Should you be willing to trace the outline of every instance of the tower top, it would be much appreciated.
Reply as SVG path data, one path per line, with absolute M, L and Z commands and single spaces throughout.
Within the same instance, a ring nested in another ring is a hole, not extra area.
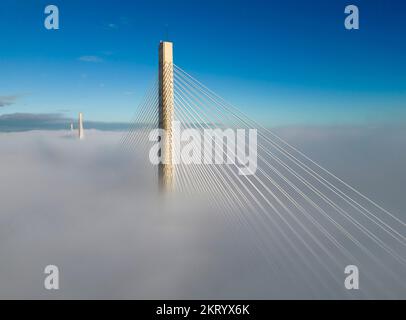
M 172 42 L 164 41 L 160 41 L 159 48 L 159 58 L 160 60 L 163 64 L 168 63 L 172 64 L 173 62 L 173 44 Z

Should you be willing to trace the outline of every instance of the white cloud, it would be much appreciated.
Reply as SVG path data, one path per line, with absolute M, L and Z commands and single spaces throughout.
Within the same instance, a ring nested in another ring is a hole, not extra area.
M 86 56 L 82 56 L 77 59 L 84 62 L 99 63 L 104 61 L 101 57 L 93 55 L 84 55 Z
M 20 133 L 0 133 L 1 157 L 0 170 L 0 258 L 0 298 L 173 298 L 220 298 L 335 298 L 384 297 L 387 292 L 398 298 L 405 298 L 405 291 L 397 291 L 397 283 L 385 282 L 378 288 L 366 282 L 365 271 L 370 272 L 379 279 L 385 279 L 379 266 L 367 265 L 368 270 L 360 269 L 362 276 L 361 292 L 345 292 L 343 288 L 345 259 L 339 261 L 344 267 L 329 270 L 343 281 L 336 282 L 324 272 L 317 261 L 308 259 L 316 275 L 308 274 L 301 263 L 291 263 L 286 257 L 295 257 L 288 247 L 282 251 L 272 242 L 270 233 L 264 234 L 270 248 L 265 258 L 254 242 L 258 234 L 240 226 L 238 216 L 230 217 L 212 208 L 210 201 L 203 196 L 196 199 L 162 203 L 156 192 L 156 169 L 144 164 L 133 154 L 126 153 L 118 146 L 122 133 L 87 130 L 85 140 L 79 142 L 75 132 L 59 131 Z M 376 140 L 380 133 L 356 134 L 352 137 L 334 130 L 328 134 L 328 129 L 313 130 L 308 136 L 306 130 L 296 129 L 293 136 L 287 130 L 280 133 L 312 155 L 315 160 L 323 161 L 338 158 L 330 163 L 335 172 L 348 173 L 363 192 L 380 194 L 381 200 L 390 200 L 394 206 L 405 207 L 404 192 L 396 190 L 406 178 L 404 167 L 406 152 L 399 153 L 399 132 L 393 132 L 380 140 Z M 43 287 L 43 267 L 49 264 L 58 265 L 61 273 L 61 290 L 49 294 Z M 391 177 L 372 186 L 368 177 L 376 175 L 376 168 Z M 315 143 L 314 136 L 328 137 Z M 368 159 L 367 167 L 364 154 L 376 154 Z M 388 167 L 395 149 L 397 157 Z M 291 239 L 296 246 L 301 245 L 293 235 Z M 267 225 L 271 231 L 276 229 L 276 225 Z M 319 280 L 308 287 L 311 279 Z
M 3 107 L 13 105 L 16 101 L 21 95 L 9 95 L 7 96 L 0 96 L 0 107 Z

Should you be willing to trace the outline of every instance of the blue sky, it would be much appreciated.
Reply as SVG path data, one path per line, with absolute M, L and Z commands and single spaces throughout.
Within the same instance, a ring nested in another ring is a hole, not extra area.
M 151 84 L 157 72 L 157 50 L 159 41 L 167 37 L 174 42 L 175 62 L 216 92 L 242 109 L 252 117 L 267 125 L 310 124 L 398 123 L 406 120 L 406 2 L 399 0 L 340 1 L 305 0 L 263 1 L 115 1 L 111 0 L 95 1 L 86 0 L 50 1 L 2 0 L 0 4 L 0 97 L 12 99 L 12 103 L 0 108 L 0 114 L 20 112 L 33 113 L 63 113 L 72 117 L 82 110 L 88 119 L 99 121 L 130 121 L 144 93 Z M 344 27 L 344 7 L 349 4 L 357 4 L 360 10 L 360 30 L 347 31 Z M 60 13 L 60 30 L 52 31 L 44 29 L 44 7 L 49 4 L 58 5 Z

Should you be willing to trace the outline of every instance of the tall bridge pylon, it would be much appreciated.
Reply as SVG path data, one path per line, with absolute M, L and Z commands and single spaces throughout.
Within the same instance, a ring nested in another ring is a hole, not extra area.
M 162 191 L 166 192 L 172 190 L 174 181 L 173 158 L 173 128 L 174 106 L 174 90 L 173 67 L 173 43 L 161 41 L 159 45 L 159 87 L 159 129 L 162 129 L 165 133 L 161 138 L 161 156 L 162 162 L 158 167 L 158 173 L 159 185 Z
M 155 187 L 157 182 L 163 192 L 174 191 L 179 195 L 191 196 L 198 195 L 206 196 L 211 205 L 233 225 L 251 229 L 255 234 L 255 244 L 273 266 L 275 252 L 286 253 L 278 262 L 289 274 L 298 273 L 310 288 L 316 284 L 333 289 L 343 285 L 341 275 L 345 265 L 355 265 L 365 272 L 371 287 L 380 289 L 385 282 L 396 283 L 399 291 L 405 292 L 406 264 L 406 222 L 391 213 L 314 161 L 270 129 L 253 120 L 247 115 L 181 68 L 173 63 L 173 47 L 171 42 L 161 42 L 159 46 L 159 77 L 154 76 L 154 81 L 141 103 L 129 131 L 122 139 L 126 151 L 134 151 L 142 166 L 141 170 L 151 169 L 152 183 Z M 240 176 L 239 171 L 248 161 L 239 161 L 236 145 L 229 145 L 223 133 L 227 130 L 238 133 L 248 131 L 253 128 L 257 129 L 258 142 L 251 146 L 244 143 L 240 149 L 249 153 L 245 155 L 248 160 L 253 149 L 258 166 L 254 174 Z M 182 132 L 176 132 L 179 127 L 181 131 L 191 129 L 204 135 L 205 130 L 215 129 L 208 144 L 212 152 L 219 149 L 220 159 L 232 161 L 205 163 L 202 151 L 206 145 L 201 139 L 182 140 Z M 201 157 L 187 163 L 182 161 L 183 151 L 192 150 Z M 157 127 L 162 130 L 158 148 L 155 134 Z M 153 168 L 150 158 L 154 155 Z
M 78 135 L 80 140 L 84 139 L 84 135 L 83 120 L 83 113 L 81 112 L 79 113 L 78 128 Z

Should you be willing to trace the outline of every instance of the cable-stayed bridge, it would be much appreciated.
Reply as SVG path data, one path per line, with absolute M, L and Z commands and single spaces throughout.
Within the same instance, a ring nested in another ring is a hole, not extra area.
M 373 291 L 385 287 L 385 282 L 390 282 L 391 286 L 406 293 L 406 225 L 403 218 L 392 213 L 314 161 L 269 129 L 262 126 L 171 61 L 164 61 L 161 56 L 159 76 L 148 91 L 140 105 L 129 132 L 122 139 L 123 147 L 130 151 L 135 150 L 144 163 L 150 164 L 151 147 L 154 143 L 151 139 L 151 131 L 160 128 L 169 129 L 169 137 L 162 142 L 164 157 L 170 158 L 167 165 L 150 166 L 158 185 L 184 199 L 205 196 L 213 207 L 236 229 L 245 228 L 252 230 L 256 248 L 266 259 L 273 270 L 289 270 L 292 274 L 299 275 L 307 282 L 310 291 L 323 287 L 330 290 L 333 283 L 338 288 L 344 288 L 344 268 L 348 265 L 356 265 L 361 272 L 362 285 Z M 241 165 L 234 160 L 239 157 L 236 145 L 223 147 L 222 143 L 226 139 L 223 132 L 231 128 L 234 133 L 256 129 L 257 135 L 254 151 L 248 143 L 241 148 L 256 155 L 256 173 L 245 175 L 241 174 Z M 212 147 L 220 151 L 223 162 L 205 163 L 199 154 L 189 163 L 175 163 L 173 159 L 181 159 L 186 147 L 189 154 L 197 150 L 202 150 L 207 142 L 203 140 L 205 130 L 210 129 L 213 135 Z M 175 124 L 182 130 L 202 134 L 189 134 L 189 141 L 180 141 L 177 146 L 174 140 Z M 386 297 L 392 297 L 393 292 L 385 292 Z M 283 259 L 274 259 L 275 255 Z

